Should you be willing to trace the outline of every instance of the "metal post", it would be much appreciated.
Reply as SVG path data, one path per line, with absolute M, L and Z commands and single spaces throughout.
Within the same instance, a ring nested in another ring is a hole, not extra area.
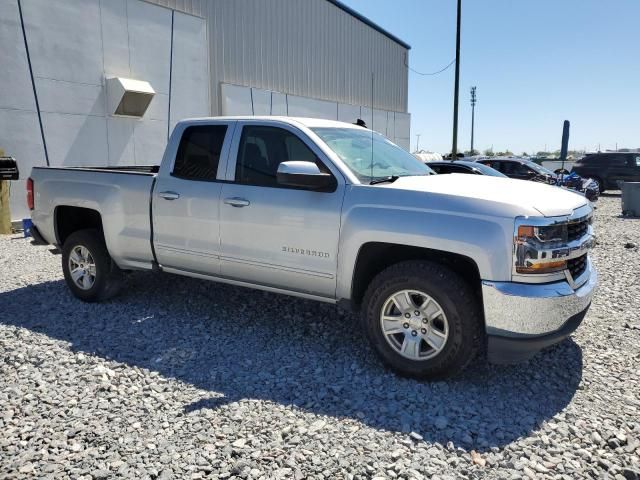
M 417 139 L 416 142 L 416 152 L 419 152 L 419 139 L 421 135 L 422 134 L 416 134 Z
M 476 101 L 476 86 L 472 86 L 474 87 L 471 87 L 471 101 L 472 111 L 471 134 L 471 154 L 473 157 L 474 153 L 474 118 Z
M 458 108 L 460 61 L 460 45 L 461 23 L 461 0 L 458 0 L 457 5 L 457 22 L 456 45 L 455 70 L 454 104 L 453 132 L 452 147 L 452 160 L 457 160 L 457 144 L 458 122 Z

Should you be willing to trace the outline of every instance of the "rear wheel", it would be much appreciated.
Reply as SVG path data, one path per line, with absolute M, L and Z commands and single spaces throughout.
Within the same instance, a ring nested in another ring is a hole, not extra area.
M 452 376 L 462 371 L 475 357 L 481 345 L 482 333 L 479 305 L 471 288 L 454 272 L 442 265 L 426 261 L 408 261 L 391 266 L 376 276 L 368 288 L 364 298 L 363 321 L 366 332 L 375 350 L 384 362 L 401 375 L 417 378 L 434 379 Z
M 68 237 L 64 244 L 62 251 L 62 268 L 67 285 L 75 297 L 87 302 L 95 302 L 109 299 L 119 292 L 122 281 L 122 272 L 109 255 L 102 235 L 98 230 L 92 229 L 76 231 Z

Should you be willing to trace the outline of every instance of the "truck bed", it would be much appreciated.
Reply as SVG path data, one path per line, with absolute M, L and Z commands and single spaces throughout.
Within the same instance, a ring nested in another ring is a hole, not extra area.
M 52 244 L 63 243 L 59 220 L 62 216 L 68 219 L 82 213 L 75 209 L 91 210 L 99 213 L 107 247 L 112 257 L 121 268 L 151 268 L 153 260 L 151 241 L 152 230 L 151 219 L 151 196 L 159 166 L 118 166 L 96 167 L 87 166 L 51 167 L 33 167 L 31 177 L 34 183 L 35 208 L 32 212 L 32 219 L 45 240 Z

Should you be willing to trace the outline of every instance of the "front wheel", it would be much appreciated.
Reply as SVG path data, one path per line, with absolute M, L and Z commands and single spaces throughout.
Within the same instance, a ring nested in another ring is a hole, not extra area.
M 119 292 L 122 281 L 122 272 L 109 255 L 103 237 L 99 231 L 94 229 L 87 229 L 74 232 L 65 240 L 62 251 L 62 267 L 66 283 L 74 296 L 86 302 L 96 302 L 109 299 Z
M 437 379 L 457 375 L 474 359 L 481 345 L 482 326 L 478 301 L 469 285 L 450 269 L 439 264 L 427 261 L 406 261 L 389 267 L 375 277 L 366 292 L 362 311 L 364 327 L 374 348 L 385 364 L 403 376 L 425 379 Z

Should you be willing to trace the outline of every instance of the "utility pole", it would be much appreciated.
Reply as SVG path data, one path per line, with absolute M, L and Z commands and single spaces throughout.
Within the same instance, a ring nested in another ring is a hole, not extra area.
M 472 117 L 471 126 L 471 155 L 473 156 L 475 152 L 474 151 L 474 119 L 476 100 L 477 102 L 476 95 L 476 86 L 472 86 L 470 90 L 471 96 Z
M 416 142 L 416 153 L 420 152 L 419 151 L 419 139 L 421 135 L 422 134 L 416 134 L 417 139 Z
M 452 160 L 457 160 L 457 144 L 458 122 L 458 108 L 459 86 L 460 60 L 460 45 L 461 23 L 461 0 L 457 0 L 457 22 L 456 45 L 455 70 L 454 104 L 453 132 L 452 147 Z

